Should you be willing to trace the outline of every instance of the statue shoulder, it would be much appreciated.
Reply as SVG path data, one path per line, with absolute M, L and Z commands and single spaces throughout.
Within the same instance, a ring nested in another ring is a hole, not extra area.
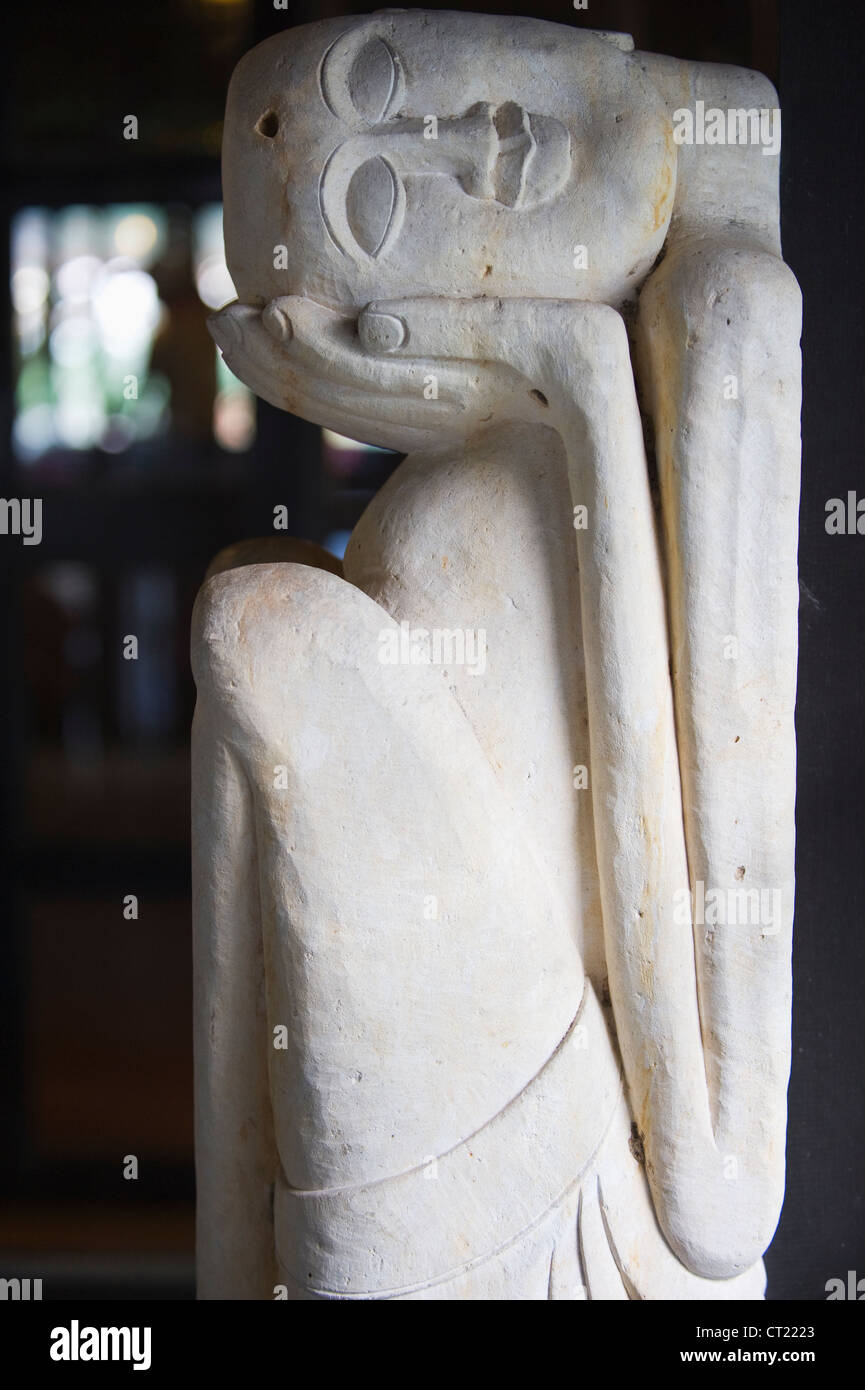
M 694 236 L 707 236 L 740 244 L 748 243 L 780 256 L 779 170 L 781 141 L 781 112 L 777 90 L 769 78 L 757 71 L 733 65 L 678 60 L 660 55 L 638 53 L 634 55 L 665 100 L 671 124 L 671 137 L 677 147 L 677 175 L 674 205 L 667 246 Z

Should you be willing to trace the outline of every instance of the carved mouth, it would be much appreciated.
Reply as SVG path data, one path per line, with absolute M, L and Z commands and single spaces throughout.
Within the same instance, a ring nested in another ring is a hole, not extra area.
M 571 169 L 570 136 L 565 126 L 555 118 L 530 113 L 516 103 L 507 102 L 495 109 L 492 119 L 498 139 L 498 149 L 492 173 L 493 197 L 501 203 L 515 209 L 528 208 L 554 197 L 566 182 Z

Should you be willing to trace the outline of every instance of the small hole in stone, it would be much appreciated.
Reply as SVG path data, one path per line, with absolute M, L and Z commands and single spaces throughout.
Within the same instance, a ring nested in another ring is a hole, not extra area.
M 735 877 L 738 882 L 744 879 L 746 871 L 745 866 L 739 866 L 735 872 Z
M 733 741 L 734 743 L 738 743 L 740 740 L 740 736 L 736 735 Z
M 544 407 L 547 407 L 549 403 L 545 395 L 540 391 L 536 389 L 532 389 L 529 393 L 531 397 Z
M 637 1123 L 633 1122 L 631 1128 L 631 1133 L 629 1139 L 629 1149 L 636 1162 L 642 1166 L 645 1166 L 645 1151 L 643 1135 L 640 1132 Z
M 270 139 L 274 138 L 279 129 L 279 120 L 277 114 L 272 111 L 268 111 L 260 117 L 256 127 L 257 131 L 263 136 Z

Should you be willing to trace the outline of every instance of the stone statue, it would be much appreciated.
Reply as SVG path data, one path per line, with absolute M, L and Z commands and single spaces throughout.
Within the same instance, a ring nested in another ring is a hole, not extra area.
M 313 545 L 269 540 L 218 556 L 199 596 L 194 623 L 193 791 L 199 1296 L 206 1298 L 607 1299 L 762 1298 L 765 1251 L 782 1207 L 790 1026 L 801 303 L 779 251 L 777 95 L 759 73 L 635 52 L 630 38 L 534 21 L 449 12 L 388 10 L 290 29 L 248 53 L 230 83 L 224 141 L 225 246 L 238 297 L 211 326 L 231 369 L 264 399 L 326 427 L 409 455 L 361 517 L 341 566 Z

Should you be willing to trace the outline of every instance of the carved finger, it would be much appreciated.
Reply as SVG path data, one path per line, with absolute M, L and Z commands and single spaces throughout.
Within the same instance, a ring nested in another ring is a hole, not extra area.
M 304 356 L 311 365 L 303 366 L 290 350 L 295 341 L 294 329 L 286 314 L 284 328 L 274 313 L 266 327 L 262 313 L 252 306 L 234 304 L 209 319 L 208 326 L 230 369 L 256 394 L 274 406 L 345 435 L 402 452 L 429 446 L 454 414 L 454 389 L 432 394 L 420 376 L 411 395 L 372 389 L 368 383 L 357 386 L 324 374 L 326 370 L 321 333 L 317 352 L 309 342 Z M 309 318 L 299 320 L 308 331 Z M 356 352 L 357 361 L 362 361 L 363 353 Z
M 408 356 L 434 358 L 468 359 L 477 362 L 497 362 L 519 367 L 524 363 L 526 341 L 552 342 L 586 330 L 589 325 L 596 330 L 620 317 L 608 306 L 585 301 L 487 298 L 459 299 L 423 298 L 375 301 L 365 307 L 358 319 L 358 335 L 366 350 L 381 357 Z
M 439 372 L 436 395 L 424 394 L 428 369 L 418 360 L 386 361 L 378 354 L 372 354 L 359 336 L 356 321 L 303 297 L 287 296 L 270 302 L 262 314 L 263 325 L 297 365 L 310 373 L 326 375 L 329 382 L 354 387 L 362 386 L 385 401 L 400 399 L 407 402 L 429 400 L 462 405 L 468 382 L 465 371 L 454 370 Z M 376 400 L 376 416 L 380 407 Z
M 272 301 L 262 312 L 248 305 L 232 304 L 208 321 L 209 328 L 231 370 L 254 392 L 276 406 L 322 423 L 321 407 L 367 423 L 373 430 L 381 424 L 405 422 L 412 429 L 438 428 L 446 410 L 463 410 L 478 373 L 461 369 L 439 370 L 431 381 L 428 367 L 418 362 L 385 363 L 369 355 L 360 345 L 354 321 L 310 300 L 289 296 Z

